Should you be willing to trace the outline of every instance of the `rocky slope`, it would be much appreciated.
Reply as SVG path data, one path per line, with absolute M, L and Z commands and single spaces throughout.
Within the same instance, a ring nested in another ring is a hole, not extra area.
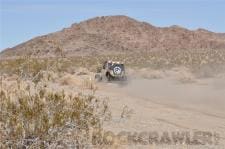
M 106 16 L 104 17 L 98 17 L 81 22 L 78 24 L 74 24 L 70 27 L 54 33 L 34 38 L 26 42 L 11 48 L 5 49 L 1 54 L 2 57 L 19 56 L 27 55 L 42 56 L 69 55 L 78 55 L 101 54 L 107 54 L 111 52 L 134 52 L 155 50 L 162 49 L 166 50 L 185 49 L 225 49 L 225 36 L 221 33 L 215 33 L 202 29 L 192 31 L 178 26 L 174 26 L 162 28 L 153 26 L 145 22 L 140 22 L 126 16 Z

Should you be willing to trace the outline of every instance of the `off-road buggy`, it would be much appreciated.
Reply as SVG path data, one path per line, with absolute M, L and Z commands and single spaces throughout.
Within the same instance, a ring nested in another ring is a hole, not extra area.
M 125 68 L 123 63 L 119 62 L 111 61 L 105 61 L 103 64 L 102 68 L 98 70 L 97 75 L 96 73 L 95 78 L 99 81 L 104 80 L 102 79 L 109 81 L 115 80 L 124 81 L 126 80 Z

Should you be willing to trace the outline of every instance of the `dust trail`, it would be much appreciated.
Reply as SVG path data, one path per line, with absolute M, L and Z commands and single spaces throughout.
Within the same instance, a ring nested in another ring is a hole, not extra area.
M 189 108 L 198 111 L 209 113 L 212 115 L 217 115 L 225 117 L 225 79 L 222 78 L 195 79 L 195 81 L 190 83 L 184 83 L 176 78 L 170 77 L 166 77 L 158 79 L 147 79 L 140 77 L 136 77 L 132 79 L 130 76 L 129 82 L 125 85 L 110 83 L 106 86 L 110 88 L 110 91 L 119 93 L 120 94 L 126 94 L 130 96 L 133 96 L 152 101 L 158 103 L 169 105 L 174 108 Z

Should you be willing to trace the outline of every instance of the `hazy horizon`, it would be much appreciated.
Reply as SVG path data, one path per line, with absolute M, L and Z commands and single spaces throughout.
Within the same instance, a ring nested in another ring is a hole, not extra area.
M 86 20 L 97 16 L 120 15 L 125 15 L 138 20 L 147 22 L 155 26 L 164 27 L 174 25 L 178 25 L 194 31 L 199 28 L 203 28 L 211 31 L 225 33 L 225 17 L 223 14 L 225 7 L 225 1 L 221 0 L 209 1 L 211 0 L 184 0 L 180 1 L 176 0 L 158 0 L 160 1 L 152 0 L 123 0 L 125 1 L 113 0 L 108 1 L 102 0 L 74 0 L 76 1 L 68 0 L 35 0 L 31 1 L 27 0 L 22 0 L 19 2 L 15 0 L 0 0 L 0 21 L 1 19 L 0 28 L 0 51 L 1 51 L 7 48 L 13 47 L 19 44 L 35 37 L 57 31 L 70 26 L 71 24 Z

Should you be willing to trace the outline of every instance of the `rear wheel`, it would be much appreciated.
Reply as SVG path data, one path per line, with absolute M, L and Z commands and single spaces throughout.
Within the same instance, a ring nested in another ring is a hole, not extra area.
M 108 81 L 111 81 L 113 79 L 111 75 L 109 74 L 111 73 L 107 73 L 106 76 Z

